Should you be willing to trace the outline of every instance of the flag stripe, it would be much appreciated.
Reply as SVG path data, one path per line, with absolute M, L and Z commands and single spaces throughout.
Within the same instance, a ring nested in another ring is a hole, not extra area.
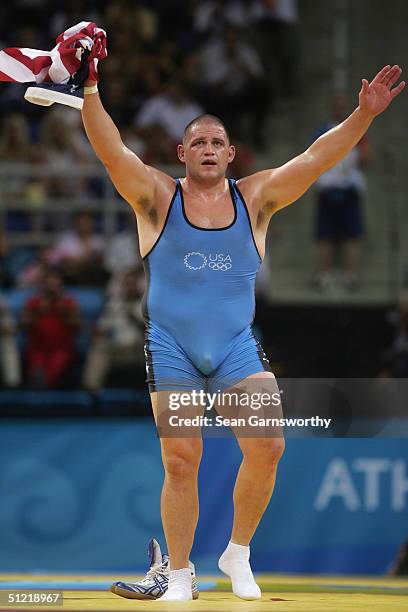
M 16 82 L 16 79 L 12 78 L 12 77 L 5 73 L 0 70 L 0 81 L 15 82 Z M 27 81 L 23 81 L 21 82 L 25 82 Z
M 14 58 L 5 51 L 0 51 L 0 71 L 5 74 L 9 78 L 7 80 L 18 82 L 28 82 L 35 81 L 35 75 L 25 64 Z
M 42 51 L 38 51 L 38 55 L 34 57 L 30 57 L 24 53 L 22 53 L 22 50 L 17 48 L 9 48 L 4 51 L 7 55 L 26 67 L 35 75 L 37 75 L 45 68 L 51 65 L 51 59 L 50 54 L 46 55 Z

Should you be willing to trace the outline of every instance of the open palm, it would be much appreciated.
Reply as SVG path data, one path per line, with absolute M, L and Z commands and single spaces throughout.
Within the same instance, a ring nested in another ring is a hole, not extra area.
M 396 65 L 392 67 L 388 65 L 383 68 L 379 72 L 370 83 L 365 79 L 362 80 L 362 87 L 359 96 L 359 104 L 360 108 L 374 116 L 378 115 L 386 109 L 394 98 L 405 88 L 405 82 L 401 81 L 398 86 L 393 87 L 400 77 L 402 73 L 402 69 Z

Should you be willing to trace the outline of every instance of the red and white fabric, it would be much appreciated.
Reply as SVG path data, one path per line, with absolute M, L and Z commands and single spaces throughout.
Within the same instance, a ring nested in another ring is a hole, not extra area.
M 50 51 L 44 51 L 35 49 L 10 47 L 0 51 L 0 81 L 19 82 L 27 82 L 65 84 L 76 71 L 80 68 L 82 56 L 85 50 L 90 52 L 87 60 L 89 67 L 89 78 L 98 82 L 98 73 L 97 69 L 98 61 L 105 58 L 107 54 L 106 41 L 106 32 L 94 23 L 83 21 L 61 33 L 56 40 L 56 46 Z

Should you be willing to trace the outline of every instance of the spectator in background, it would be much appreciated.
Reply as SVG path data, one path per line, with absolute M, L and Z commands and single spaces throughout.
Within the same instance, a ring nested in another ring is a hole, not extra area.
M 127 272 L 123 280 L 120 294 L 111 298 L 106 305 L 103 313 L 97 324 L 93 342 L 87 357 L 84 369 L 83 384 L 85 388 L 91 391 L 99 391 L 103 386 L 109 371 L 112 367 L 124 377 L 127 385 L 137 384 L 143 386 L 145 378 L 144 355 L 143 349 L 144 341 L 144 326 L 141 305 L 141 299 L 145 289 L 144 272 L 140 269 Z
M 65 294 L 61 276 L 58 271 L 47 268 L 44 272 L 38 292 L 27 301 L 22 314 L 21 327 L 28 337 L 24 356 L 26 368 L 26 376 L 28 385 L 37 388 L 55 388 L 60 385 L 75 359 L 75 343 L 80 324 L 78 306 L 74 299 Z
M 316 235 L 318 246 L 318 272 L 316 278 L 316 286 L 323 291 L 332 287 L 336 248 L 339 246 L 343 279 L 345 287 L 350 290 L 356 289 L 359 282 L 360 242 L 364 231 L 362 209 L 362 199 L 365 187 L 365 180 L 361 169 L 367 164 L 369 157 L 368 139 L 365 135 L 355 148 L 342 160 L 331 169 L 322 175 L 316 182 L 317 193 L 318 197 L 316 221 Z M 315 139 L 347 118 L 347 104 L 346 97 L 342 94 L 337 94 L 334 100 L 332 119 L 320 128 L 315 135 Z
M 145 163 L 163 162 L 172 163 L 178 162 L 175 152 L 177 144 L 182 141 L 184 129 L 193 119 L 204 112 L 200 105 L 190 99 L 183 84 L 174 74 L 164 84 L 161 93 L 146 100 L 135 120 L 136 127 L 140 129 L 146 141 L 146 150 L 144 156 Z
M 103 82 L 101 86 L 103 97 L 109 105 L 111 116 L 121 127 L 126 128 L 132 125 L 134 116 L 146 98 L 156 94 L 159 83 L 157 76 L 155 52 L 158 33 L 158 14 L 143 2 L 132 0 L 118 0 L 110 3 L 105 8 L 104 25 L 109 33 L 109 55 L 106 62 Z M 160 50 L 164 41 L 160 40 Z
M 129 271 L 142 267 L 142 262 L 139 249 L 136 216 L 132 211 L 126 218 L 126 226 L 124 230 L 117 233 L 111 238 L 105 251 L 104 262 L 104 267 L 111 275 L 107 292 L 111 297 L 116 296 L 121 292 L 124 278 Z
M 0 163 L 10 163 L 29 164 L 35 162 L 35 157 L 32 143 L 30 137 L 29 126 L 26 118 L 20 113 L 13 113 L 6 116 L 3 120 L 0 141 Z M 13 173 L 2 176 L 1 192 L 4 198 L 11 199 L 26 198 L 31 182 L 30 177 L 19 175 L 16 173 Z
M 298 48 L 296 32 L 296 26 L 298 19 L 297 0 L 251 0 L 251 15 L 254 25 L 253 30 L 257 36 L 254 41 L 261 55 L 265 71 L 271 86 L 271 90 L 275 92 L 279 99 L 285 102 L 296 93 L 296 84 L 298 80 L 296 74 L 298 59 Z
M 2 126 L 0 142 L 0 161 L 26 162 L 27 163 L 33 160 L 33 150 L 27 121 L 23 114 L 19 113 L 13 113 L 6 116 L 3 121 Z
M 222 36 L 214 37 L 198 49 L 198 71 L 201 87 L 200 99 L 207 112 L 220 116 L 225 122 L 230 131 L 237 136 L 258 146 L 264 146 L 263 136 L 267 112 L 269 104 L 269 96 L 267 87 L 264 81 L 264 72 L 260 57 L 255 48 L 243 40 L 238 30 L 228 26 Z
M 157 13 L 148 7 L 146 2 L 142 2 L 137 0 L 117 0 L 107 4 L 105 14 L 104 22 L 108 31 L 119 33 L 112 41 L 113 48 L 115 52 L 127 47 L 132 48 L 135 44 L 145 45 L 151 43 L 156 39 L 158 32 L 158 20 Z
M 24 288 L 37 286 L 40 282 L 45 268 L 49 267 L 51 250 L 49 246 L 45 247 L 43 246 L 38 249 L 34 256 L 23 265 L 16 275 L 15 280 L 16 286 Z
M 69 149 L 71 157 L 77 164 L 82 164 L 94 161 L 92 155 L 92 150 L 86 137 L 83 130 L 80 114 L 74 109 L 58 104 L 52 110 L 47 112 L 52 114 L 52 121 L 53 127 L 49 126 L 49 129 L 52 131 L 58 123 L 63 126 L 64 133 L 69 132 Z M 61 144 L 59 138 L 57 147 Z
M 1 376 L 4 386 L 11 388 L 18 387 L 21 383 L 21 374 L 20 359 L 15 336 L 16 330 L 12 315 L 6 301 L 0 298 L 0 354 Z
M 134 113 L 133 107 L 135 98 L 129 93 L 129 88 L 126 81 L 126 76 L 124 80 L 116 74 L 111 77 L 103 87 L 103 98 L 112 110 L 112 117 L 114 121 L 125 128 L 130 125 L 131 125 Z
M 94 231 L 94 217 L 90 212 L 78 211 L 75 216 L 73 229 L 65 232 L 60 236 L 48 257 L 49 263 L 60 268 L 66 282 L 71 285 L 104 286 L 108 275 L 102 265 L 102 255 L 104 247 L 104 239 Z
M 50 176 L 47 181 L 46 187 L 48 196 L 53 197 L 69 197 L 81 195 L 86 191 L 86 182 L 78 176 L 74 175 L 70 177 L 62 176 L 68 170 L 78 170 L 81 164 L 90 161 L 90 151 L 78 122 L 78 112 L 75 116 L 69 109 L 56 104 L 56 108 L 47 112 L 42 123 L 38 152 L 50 171 Z
M 226 0 L 222 3 L 217 0 L 208 0 L 205 2 L 196 1 L 194 15 L 194 28 L 197 34 L 203 39 L 209 36 L 222 35 L 225 26 L 231 26 L 239 28 L 244 28 L 251 25 L 251 14 L 255 0 Z
M 38 205 L 44 201 L 46 192 L 46 180 L 40 176 L 36 176 L 35 169 L 46 161 L 44 157 L 31 141 L 29 125 L 25 115 L 15 112 L 5 117 L 0 144 L 0 163 L 5 164 L 9 163 L 26 165 L 24 174 L 14 171 L 2 173 L 1 184 L 1 192 L 5 200 L 23 200 L 28 204 Z M 24 223 L 28 223 L 31 215 L 29 210 L 19 211 L 10 211 L 9 218 L 18 223 L 19 218 Z M 33 172 L 29 172 L 29 167 Z

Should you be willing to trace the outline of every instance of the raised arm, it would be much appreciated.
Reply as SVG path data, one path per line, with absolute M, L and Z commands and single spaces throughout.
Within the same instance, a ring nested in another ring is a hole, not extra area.
M 360 141 L 375 117 L 384 111 L 395 97 L 403 90 L 406 82 L 402 81 L 397 87 L 392 88 L 401 75 L 402 71 L 398 66 L 385 66 L 376 76 L 370 84 L 364 78 L 359 96 L 359 106 L 346 120 L 317 139 L 305 152 L 278 168 L 259 172 L 238 182 L 246 192 L 256 193 L 257 207 L 260 211 L 267 205 L 270 216 L 275 212 L 297 200 L 317 179 L 320 175 L 328 170 L 349 153 L 354 146 Z
M 105 110 L 100 99 L 98 92 L 95 93 L 85 93 L 82 114 L 82 118 L 87 136 L 97 156 L 105 167 L 118 191 L 122 196 L 137 212 L 142 213 L 149 207 L 149 203 L 153 202 L 155 194 L 155 170 L 147 166 L 130 150 L 124 145 L 119 132 L 111 118 Z M 90 87 L 94 82 L 87 82 Z

